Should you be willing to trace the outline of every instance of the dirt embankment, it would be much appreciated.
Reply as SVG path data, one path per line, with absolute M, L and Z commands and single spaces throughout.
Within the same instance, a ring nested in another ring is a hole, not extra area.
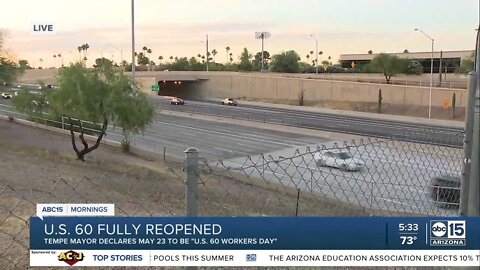
M 322 108 L 350 111 L 356 111 L 374 113 L 378 113 L 378 104 L 369 102 L 357 102 L 335 101 L 328 101 L 314 102 L 304 101 L 304 106 Z M 386 114 L 397 115 L 428 118 L 428 107 L 423 106 L 382 104 L 380 114 Z M 465 118 L 465 108 L 456 108 L 455 111 L 454 117 L 452 117 L 452 109 L 450 108 L 446 110 L 444 108 L 436 107 L 432 107 L 431 115 L 433 119 L 463 121 Z M 291 105 L 298 105 L 298 101 L 263 99 L 246 99 L 244 100 Z

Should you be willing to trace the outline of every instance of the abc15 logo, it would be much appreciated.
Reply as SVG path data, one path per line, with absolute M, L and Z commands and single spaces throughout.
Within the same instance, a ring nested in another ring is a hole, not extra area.
M 461 239 L 466 239 L 466 224 L 465 220 L 430 220 L 430 237 L 433 238 Z

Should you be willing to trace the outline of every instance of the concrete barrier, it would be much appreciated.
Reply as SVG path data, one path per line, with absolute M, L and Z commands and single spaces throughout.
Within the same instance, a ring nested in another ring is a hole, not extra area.
M 382 89 L 383 103 L 388 104 L 400 105 L 429 106 L 429 87 L 367 83 L 324 79 L 322 75 L 312 79 L 313 75 L 299 74 L 257 73 L 225 72 L 162 72 L 137 72 L 137 78 L 143 91 L 153 96 L 158 92 L 151 92 L 151 86 L 160 82 L 174 78 L 183 81 L 181 85 L 161 87 L 160 94 L 165 95 L 199 99 L 222 98 L 228 97 L 267 100 L 279 103 L 296 103 L 299 95 L 303 90 L 305 102 L 336 101 L 361 102 L 378 102 L 378 90 Z M 465 107 L 467 102 L 465 89 L 432 88 L 432 107 L 442 107 L 445 99 L 451 104 L 453 93 L 456 93 L 457 108 Z M 40 79 L 51 84 L 58 72 L 55 68 L 47 70 L 27 70 L 21 78 L 25 82 L 35 82 Z

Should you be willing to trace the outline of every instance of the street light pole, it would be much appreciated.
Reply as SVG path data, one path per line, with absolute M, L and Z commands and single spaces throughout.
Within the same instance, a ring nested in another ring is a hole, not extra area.
M 316 49 L 316 58 L 315 63 L 316 75 L 318 75 L 318 54 L 319 56 L 318 51 L 318 41 L 316 37 L 317 36 L 314 36 L 313 34 L 309 35 L 315 39 Z
M 208 66 L 209 61 L 209 57 L 208 42 L 208 33 L 206 36 L 206 70 L 208 73 L 209 69 L 209 64 Z
M 264 69 L 264 40 L 265 38 L 269 38 L 271 35 L 271 33 L 263 31 L 261 32 L 256 32 L 255 34 L 255 38 L 257 39 L 261 39 L 262 41 L 261 61 L 261 70 L 263 73 Z
M 420 29 L 416 28 L 413 30 L 418 31 L 419 31 L 423 34 L 429 39 L 431 40 L 431 76 L 430 81 L 429 100 L 429 104 L 428 117 L 431 118 L 432 100 L 432 95 L 433 77 L 433 67 L 434 49 L 434 39 L 432 38 L 423 31 Z
M 134 85 L 135 81 L 135 38 L 134 19 L 134 0 L 131 0 L 131 38 L 132 46 L 131 50 L 132 56 L 132 82 Z

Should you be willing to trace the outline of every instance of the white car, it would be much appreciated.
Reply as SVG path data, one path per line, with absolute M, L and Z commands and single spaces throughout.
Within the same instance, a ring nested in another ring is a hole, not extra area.
M 318 166 L 324 166 L 337 168 L 348 171 L 356 171 L 360 170 L 366 166 L 363 161 L 359 159 L 352 156 L 348 151 L 334 150 L 324 150 L 314 154 L 314 159 Z
M 12 97 L 12 95 L 7 93 L 3 93 L 1 94 L 2 98 L 7 99 L 13 98 Z
M 175 105 L 184 105 L 185 103 L 183 99 L 175 97 L 174 96 L 171 100 L 170 98 L 170 104 Z
M 225 98 L 222 102 L 223 105 L 226 105 L 237 106 L 237 101 L 233 100 L 235 99 L 229 98 Z

